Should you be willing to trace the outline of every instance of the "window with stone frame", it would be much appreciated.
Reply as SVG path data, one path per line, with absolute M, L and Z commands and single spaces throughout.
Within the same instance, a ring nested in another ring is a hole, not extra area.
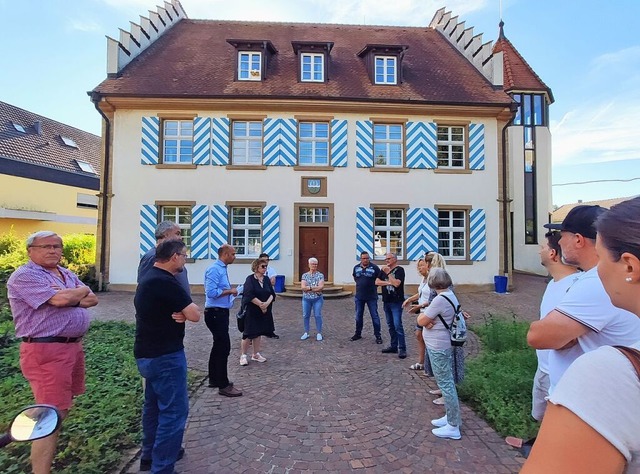
M 438 210 L 438 252 L 444 257 L 449 260 L 467 260 L 468 236 L 468 228 L 467 224 L 468 220 L 468 211 L 464 210 L 457 210 Z
M 230 209 L 231 241 L 234 248 L 235 248 L 237 257 L 257 257 L 262 251 L 262 207 L 233 207 Z
M 262 165 L 263 133 L 263 126 L 262 121 L 232 121 L 232 164 L 235 165 Z
M 192 164 L 193 160 L 193 120 L 182 120 L 162 119 L 162 164 Z
M 443 168 L 464 169 L 466 166 L 466 144 L 465 140 L 466 132 L 466 127 L 459 125 L 453 126 L 437 125 L 437 154 L 438 168 Z
M 326 122 L 299 122 L 298 128 L 299 132 L 299 153 L 298 164 L 302 166 L 329 166 L 329 124 Z
M 162 205 L 159 209 L 159 222 L 168 221 L 174 222 L 180 228 L 182 239 L 187 248 L 187 253 L 190 253 L 192 232 L 192 206 L 168 205 Z
M 374 259 L 379 260 L 384 260 L 385 253 L 394 253 L 399 260 L 404 259 L 405 249 L 405 209 L 379 208 L 374 208 Z
M 400 124 L 383 124 L 375 123 L 373 132 L 374 164 L 375 167 L 403 167 L 404 129 L 404 125 Z

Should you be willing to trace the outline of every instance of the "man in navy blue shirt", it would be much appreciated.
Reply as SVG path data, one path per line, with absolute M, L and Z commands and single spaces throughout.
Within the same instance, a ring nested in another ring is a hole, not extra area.
M 363 318 L 365 304 L 367 305 L 372 321 L 375 336 L 377 344 L 382 344 L 381 331 L 381 327 L 377 304 L 378 295 L 375 281 L 379 276 L 380 271 L 379 267 L 371 262 L 369 252 L 363 251 L 360 256 L 360 263 L 354 267 L 352 275 L 356 284 L 355 301 L 355 332 L 350 341 L 355 341 L 362 338 Z

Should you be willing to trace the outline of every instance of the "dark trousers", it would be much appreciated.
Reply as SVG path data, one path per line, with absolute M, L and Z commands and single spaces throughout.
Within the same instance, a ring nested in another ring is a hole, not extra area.
M 229 308 L 205 308 L 205 322 L 213 337 L 213 344 L 210 354 L 208 367 L 209 379 L 209 384 L 214 387 L 223 388 L 227 387 L 230 383 L 227 374 L 227 365 L 231 347 L 229 333 Z

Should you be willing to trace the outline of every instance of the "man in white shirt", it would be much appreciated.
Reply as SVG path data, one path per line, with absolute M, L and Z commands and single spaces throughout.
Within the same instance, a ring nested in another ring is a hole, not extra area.
M 531 324 L 527 337 L 529 345 L 536 349 L 553 349 L 549 354 L 550 394 L 565 371 L 574 360 L 582 354 L 605 345 L 630 345 L 640 339 L 640 319 L 631 313 L 613 306 L 603 287 L 597 272 L 598 257 L 595 248 L 596 231 L 593 223 L 606 210 L 598 206 L 581 205 L 572 209 L 561 224 L 546 224 L 545 227 L 561 231 L 560 245 L 565 263 L 577 266 L 584 271 L 566 292 L 559 303 L 542 319 Z

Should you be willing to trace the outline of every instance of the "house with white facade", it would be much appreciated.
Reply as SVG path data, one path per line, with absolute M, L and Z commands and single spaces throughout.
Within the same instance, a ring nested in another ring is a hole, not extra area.
M 456 284 L 493 286 L 493 276 L 509 274 L 514 268 L 538 272 L 537 242 L 542 240 L 550 209 L 550 139 L 547 116 L 552 94 L 501 32 L 497 43 L 487 42 L 444 9 L 438 10 L 429 26 L 413 27 L 251 22 L 189 19 L 178 0 L 172 0 L 108 41 L 107 78 L 90 93 L 103 118 L 103 165 L 98 274 L 111 289 L 129 289 L 135 285 L 138 259 L 154 244 L 153 229 L 162 219 L 178 222 L 191 255 L 188 266 L 191 284 L 202 284 L 205 270 L 217 257 L 217 249 L 227 241 L 236 247 L 237 259 L 229 268 L 231 282 L 241 282 L 250 271 L 250 262 L 265 251 L 288 284 L 298 281 L 309 257 L 315 256 L 327 280 L 339 285 L 352 285 L 352 269 L 365 249 L 382 265 L 385 252 L 394 252 L 407 271 L 407 283 L 418 283 L 414 261 L 431 249 L 445 256 Z

